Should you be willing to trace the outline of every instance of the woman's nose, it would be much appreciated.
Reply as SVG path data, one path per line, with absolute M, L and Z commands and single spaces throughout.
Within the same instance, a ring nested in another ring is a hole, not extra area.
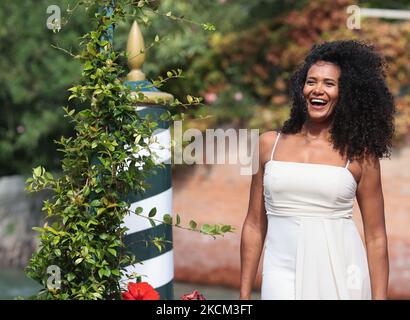
M 314 93 L 316 94 L 320 94 L 323 93 L 323 88 L 321 84 L 317 84 L 314 89 Z

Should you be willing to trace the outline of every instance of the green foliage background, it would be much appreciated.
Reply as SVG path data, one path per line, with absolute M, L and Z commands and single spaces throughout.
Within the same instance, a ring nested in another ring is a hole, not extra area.
M 399 100 L 398 140 L 402 137 L 410 125 L 409 98 L 404 96 L 406 90 L 398 87 L 398 82 L 407 85 L 409 56 L 400 52 L 408 49 L 403 42 L 409 42 L 409 29 L 403 21 L 373 22 L 360 34 L 346 31 L 345 23 L 329 18 L 311 19 L 306 26 L 303 21 L 315 6 L 324 12 L 340 11 L 354 1 L 336 0 L 297 1 L 293 0 L 209 0 L 162 0 L 159 6 L 160 13 L 171 12 L 177 16 L 182 16 L 193 21 L 213 23 L 218 30 L 213 33 L 202 33 L 200 25 L 192 23 L 183 23 L 164 17 L 155 17 L 147 25 L 140 19 L 139 24 L 143 32 L 147 48 L 157 33 L 160 37 L 160 43 L 148 50 L 144 71 L 149 79 L 161 74 L 168 70 L 182 68 L 186 78 L 168 82 L 162 89 L 181 99 L 188 92 L 206 97 L 208 93 L 215 93 L 218 98 L 206 107 L 194 108 L 197 113 L 215 115 L 212 119 L 195 125 L 203 128 L 225 122 L 240 126 L 258 127 L 266 130 L 276 127 L 287 117 L 288 103 L 286 96 L 286 83 L 288 76 L 313 42 L 346 37 L 366 37 L 372 39 L 388 56 L 394 66 L 391 83 Z M 90 18 L 82 11 L 76 12 L 58 34 L 46 29 L 47 7 L 53 4 L 60 5 L 63 15 L 68 6 L 73 7 L 76 1 L 71 0 L 0 1 L 0 105 L 2 113 L 0 120 L 0 175 L 28 174 L 33 166 L 43 165 L 52 170 L 59 168 L 60 157 L 52 140 L 71 135 L 72 126 L 64 121 L 62 108 L 68 96 L 67 89 L 81 77 L 78 61 L 50 46 L 55 43 L 68 50 L 78 44 L 79 38 L 90 27 Z M 410 1 L 373 1 L 357 1 L 360 6 L 396 9 L 410 9 Z M 114 46 L 124 50 L 131 22 L 131 16 L 129 22 L 116 27 L 114 38 Z M 384 37 L 378 36 L 378 30 L 382 23 L 387 23 L 388 27 Z M 302 32 L 308 25 L 318 32 L 312 37 Z M 295 10 L 299 13 L 291 20 L 288 15 Z M 238 91 L 242 99 L 234 99 Z
M 0 175 L 29 173 L 34 164 L 42 164 L 55 169 L 59 164 L 60 155 L 58 155 L 53 139 L 58 139 L 63 134 L 69 133 L 70 126 L 67 121 L 63 121 L 63 111 L 61 107 L 68 96 L 67 88 L 80 78 L 80 64 L 50 45 L 58 43 L 62 47 L 69 48 L 78 44 L 78 39 L 89 27 L 85 14 L 80 12 L 72 17 L 68 27 L 63 29 L 60 34 L 46 28 L 46 22 L 49 15 L 46 11 L 48 6 L 54 4 L 61 6 L 62 12 L 67 6 L 67 1 L 61 0 L 33 0 L 31 1 L 0 1 L 0 65 L 0 105 L 1 109 L 0 126 Z M 70 0 L 68 4 L 75 2 Z

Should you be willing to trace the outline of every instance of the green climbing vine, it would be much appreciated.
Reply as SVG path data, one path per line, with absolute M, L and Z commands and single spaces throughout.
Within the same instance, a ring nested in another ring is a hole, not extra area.
M 214 236 L 234 231 L 230 225 L 199 225 L 193 220 L 186 227 L 182 226 L 180 216 L 165 215 L 162 220 L 155 220 L 156 208 L 145 214 L 140 207 L 133 213 L 125 197 L 130 191 L 142 193 L 149 187 L 145 182 L 148 173 L 164 165 L 156 163 L 150 149 L 151 137 L 158 124 L 149 117 L 139 117 L 134 105 L 144 102 L 144 94 L 137 89 L 133 93 L 124 83 L 125 71 L 119 60 L 126 58 L 126 52 L 116 52 L 108 39 L 109 28 L 132 15 L 146 17 L 145 10 L 154 10 L 148 7 L 150 1 L 116 1 L 111 13 L 107 15 L 107 8 L 114 2 L 110 0 L 78 1 L 75 10 L 81 5 L 93 13 L 93 29 L 82 37 L 78 54 L 69 53 L 75 58 L 80 60 L 83 66 L 81 83 L 69 89 L 71 93 L 69 100 L 79 101 L 85 108 L 79 110 L 64 107 L 65 117 L 74 124 L 75 134 L 71 137 L 62 137 L 57 143 L 62 154 L 62 174 L 56 177 L 42 167 L 34 168 L 32 178 L 27 180 L 27 190 L 34 192 L 47 189 L 53 191 L 53 197 L 44 202 L 43 209 L 46 215 L 46 223 L 37 229 L 41 243 L 38 250 L 33 256 L 26 269 L 27 276 L 42 283 L 43 288 L 36 297 L 42 299 L 121 299 L 120 279 L 125 275 L 123 266 L 138 262 L 138 258 L 125 251 L 123 240 L 127 229 L 122 225 L 125 214 L 137 214 L 148 219 L 153 223 L 160 222 Z M 176 100 L 169 104 L 169 111 L 161 116 L 161 120 L 171 121 L 183 117 L 183 111 L 186 107 L 201 103 L 201 98 L 188 95 L 186 103 Z M 50 287 L 46 284 L 50 276 L 48 270 L 49 266 L 58 266 L 61 273 L 61 281 L 58 288 Z M 160 87 L 171 78 L 181 77 L 182 70 L 173 70 L 153 82 L 153 86 Z M 161 249 L 164 239 L 146 240 Z M 205 29 L 213 29 L 207 24 L 203 24 Z M 173 14 L 164 14 L 169 18 Z M 142 156 L 140 150 L 145 150 Z

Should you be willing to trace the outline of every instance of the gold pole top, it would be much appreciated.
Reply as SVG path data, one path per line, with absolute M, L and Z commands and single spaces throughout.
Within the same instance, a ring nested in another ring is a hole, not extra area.
M 131 70 L 127 76 L 127 81 L 142 81 L 146 80 L 145 74 L 142 72 L 141 68 L 145 61 L 145 46 L 143 37 L 140 29 L 136 21 L 134 21 L 131 28 L 128 38 L 127 46 L 128 60 L 128 64 Z M 145 103 L 150 104 L 164 104 L 172 101 L 174 97 L 170 94 L 165 92 L 157 91 L 143 91 Z
M 145 46 L 143 37 L 140 29 L 136 21 L 134 21 L 131 28 L 128 38 L 127 46 L 128 58 L 128 64 L 131 70 L 127 76 L 127 81 L 141 81 L 146 79 L 144 74 L 141 69 L 145 61 Z

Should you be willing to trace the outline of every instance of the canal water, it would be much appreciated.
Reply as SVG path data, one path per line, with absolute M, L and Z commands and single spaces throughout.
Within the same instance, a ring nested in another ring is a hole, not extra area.
M 9 300 L 15 299 L 18 297 L 27 298 L 37 293 L 41 287 L 34 281 L 26 277 L 25 273 L 19 269 L 0 269 L 0 300 Z M 194 290 L 198 290 L 207 300 L 238 300 L 239 290 L 220 286 L 212 286 L 188 283 L 180 282 L 174 282 L 174 299 L 179 300 L 182 295 L 190 293 Z M 260 299 L 260 295 L 258 292 L 254 292 L 252 296 L 253 299 Z

